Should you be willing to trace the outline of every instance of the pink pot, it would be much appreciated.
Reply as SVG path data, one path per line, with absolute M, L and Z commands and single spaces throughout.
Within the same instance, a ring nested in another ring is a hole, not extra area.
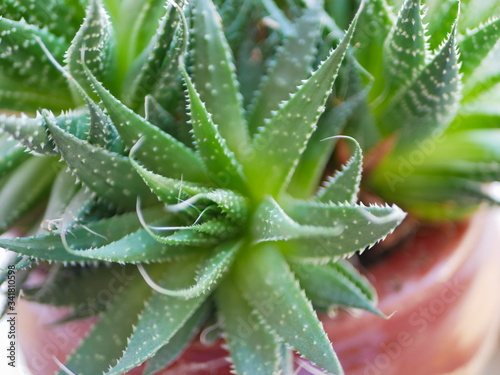
M 365 272 L 379 293 L 379 308 L 391 318 L 386 320 L 372 314 L 363 312 L 354 316 L 342 310 L 334 319 L 324 315 L 320 316 L 338 354 L 347 375 L 477 375 L 481 372 L 495 346 L 500 324 L 500 297 L 496 288 L 500 283 L 500 223 L 498 210 L 481 210 L 467 224 L 444 224 L 421 230 L 411 242 Z M 76 346 L 91 324 L 91 320 L 52 327 L 44 325 L 64 315 L 65 311 L 23 301 L 19 306 L 21 346 L 33 375 L 53 374 L 58 368 L 52 357 L 64 361 L 68 353 Z M 228 354 L 221 346 L 221 341 L 209 346 L 201 344 L 197 339 L 172 366 L 163 371 L 161 375 L 227 375 L 230 369 L 225 359 Z M 317 370 L 300 358 L 296 358 L 297 375 L 318 374 Z M 134 375 L 143 373 L 139 368 L 128 373 Z

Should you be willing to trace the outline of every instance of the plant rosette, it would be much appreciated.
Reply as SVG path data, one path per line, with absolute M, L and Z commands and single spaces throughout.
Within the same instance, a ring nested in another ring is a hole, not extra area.
M 374 327 L 406 321 L 405 307 L 415 304 L 421 290 L 401 285 L 394 295 L 416 294 L 398 306 L 385 292 L 400 272 L 410 275 L 423 274 L 424 283 L 410 282 L 433 293 L 432 275 L 459 272 L 465 249 L 457 256 L 446 250 L 472 236 L 457 223 L 457 237 L 437 251 L 419 235 L 413 245 L 369 270 L 366 277 L 347 260 L 373 247 L 393 232 L 409 213 L 421 220 L 459 223 L 484 204 L 497 204 L 499 200 L 484 190 L 484 183 L 500 181 L 500 115 L 485 111 L 485 97 L 500 79 L 488 58 L 500 36 L 499 20 L 491 20 L 468 32 L 471 22 L 481 22 L 493 8 L 473 7 L 474 0 L 465 1 L 463 12 L 459 1 L 430 1 L 425 19 L 420 0 L 395 1 L 396 15 L 384 0 L 322 2 L 205 0 L 192 1 L 64 0 L 37 1 L 0 1 L 0 107 L 30 115 L 0 116 L 0 226 L 2 233 L 31 212 L 34 217 L 25 237 L 0 240 L 0 246 L 16 253 L 9 264 L 18 270 L 18 288 L 27 300 L 67 309 L 54 330 L 69 328 L 75 320 L 90 319 L 91 327 L 68 358 L 59 358 L 60 373 L 119 375 L 131 371 L 146 362 L 145 373 L 154 374 L 171 364 L 171 372 L 226 364 L 222 357 L 207 361 L 207 349 L 228 357 L 222 348 L 189 342 L 201 331 L 202 343 L 221 331 L 230 354 L 231 369 L 240 375 L 290 373 L 295 352 L 325 371 L 335 375 L 353 371 L 340 337 L 340 361 L 325 331 L 332 324 Z M 365 342 L 367 366 L 385 367 L 386 353 L 380 350 L 394 348 L 392 336 L 378 333 L 378 352 Z M 331 321 L 323 312 L 333 309 L 364 309 L 373 315 L 361 315 L 358 325 L 341 313 Z M 41 347 L 41 353 L 70 346 L 73 334 L 64 335 Z M 418 316 L 408 328 L 409 340 L 418 341 Z M 437 254 L 436 269 L 419 257 L 427 251 Z M 359 203 L 358 192 L 377 197 L 377 205 Z M 381 291 L 380 309 L 371 280 Z M 398 358 L 390 358 L 389 369 L 398 368 Z M 482 64 L 490 66 L 486 78 Z M 190 348 L 174 363 L 185 347 Z M 42 283 L 32 283 L 43 274 Z
M 410 375 L 469 375 L 480 374 L 496 346 L 500 322 L 500 300 L 485 297 L 493 292 L 500 281 L 499 273 L 500 257 L 495 244 L 500 240 L 498 229 L 500 222 L 498 210 L 480 210 L 470 221 L 457 224 L 449 223 L 422 228 L 411 240 L 377 263 L 364 268 L 364 273 L 378 292 L 380 310 L 391 316 L 388 320 L 366 312 L 353 314 L 343 311 L 329 318 L 324 312 L 320 318 L 332 342 L 346 373 L 350 375 L 397 375 L 403 373 Z M 34 375 L 48 374 L 59 370 L 54 357 L 63 361 L 79 343 L 96 319 L 51 326 L 47 325 L 65 316 L 68 311 L 30 302 L 23 302 L 18 310 L 23 320 L 21 327 L 21 346 L 29 367 Z M 214 338 L 209 341 L 204 337 L 212 332 L 209 326 L 201 341 L 199 336 L 173 364 L 157 373 L 161 375 L 185 374 L 190 375 L 227 375 L 231 371 L 223 341 Z M 323 373 L 301 357 L 295 357 L 294 374 L 301 375 Z M 130 375 L 146 374 L 144 366 L 129 372 Z M 103 291 L 100 298 L 108 299 L 111 291 Z M 252 328 L 242 322 L 242 334 Z

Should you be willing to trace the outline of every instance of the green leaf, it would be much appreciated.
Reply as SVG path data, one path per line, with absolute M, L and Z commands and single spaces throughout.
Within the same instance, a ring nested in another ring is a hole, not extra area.
M 260 204 L 255 213 L 254 219 L 252 223 L 252 231 L 254 242 L 280 241 L 298 239 L 311 239 L 325 237 L 338 237 L 342 232 L 342 228 L 337 225 L 328 226 L 323 223 L 312 225 L 301 225 L 288 216 L 273 198 L 268 197 Z
M 386 78 L 390 86 L 393 90 L 398 88 L 415 78 L 417 74 L 424 66 L 426 62 L 426 43 L 425 28 L 422 22 L 421 7 L 421 0 L 406 0 L 399 14 L 398 19 L 391 31 L 386 42 L 383 54 L 386 74 Z
M 68 242 L 70 247 L 67 251 L 75 256 L 89 260 L 96 260 L 108 262 L 114 262 L 122 264 L 132 263 L 134 264 L 143 262 L 147 263 L 154 262 L 159 262 L 185 255 L 192 254 L 199 251 L 206 242 L 196 238 L 185 238 L 189 235 L 182 233 L 178 233 L 166 238 L 160 243 L 156 237 L 152 237 L 146 229 L 141 229 L 100 247 L 93 247 L 89 248 L 88 244 L 82 244 L 85 246 L 78 248 L 69 237 Z M 208 244 L 214 244 L 213 240 Z
M 323 177 L 324 173 L 336 144 L 336 136 L 343 130 L 349 120 L 358 113 L 370 113 L 368 112 L 363 112 L 363 105 L 366 105 L 367 94 L 369 90 L 365 90 L 350 97 L 339 105 L 326 112 L 320 117 L 317 127 L 307 145 L 306 149 L 302 155 L 288 187 L 287 192 L 294 197 L 302 199 L 307 199 L 311 197 L 317 189 Z M 363 126 L 363 134 L 368 136 L 368 131 Z M 348 85 L 352 84 L 350 78 Z
M 69 42 L 73 37 L 77 31 L 85 12 L 83 5 L 87 1 L 61 0 L 46 0 L 42 1 L 20 0 L 13 1 L 8 0 L 0 3 L 0 14 L 7 18 L 14 20 L 19 20 L 24 19 L 32 25 L 47 29 L 48 31 L 57 36 L 62 37 Z
M 9 116 L 4 114 L 0 115 L 0 129 L 8 133 L 21 144 L 30 150 L 36 153 L 49 156 L 57 155 L 54 144 L 50 138 L 48 133 L 46 120 L 38 112 L 36 118 L 30 118 L 23 114 L 19 117 L 15 115 Z M 88 113 L 85 111 L 78 110 L 65 113 L 55 118 L 56 125 L 65 131 L 83 140 L 87 135 L 89 128 Z
M 110 375 L 119 375 L 139 365 L 153 355 L 172 339 L 175 334 L 179 331 L 205 300 L 207 296 L 185 299 L 163 295 L 159 293 L 153 293 L 152 297 L 147 301 L 143 310 L 140 315 L 138 323 L 131 336 L 127 347 L 123 355 L 116 365 L 105 374 Z M 199 257 L 194 257 L 189 260 L 175 261 L 164 263 L 159 266 L 161 270 L 160 274 L 161 286 L 178 289 L 187 287 L 192 281 Z
M 326 203 L 330 202 L 335 203 L 341 203 L 346 202 L 353 205 L 357 200 L 357 196 L 359 192 L 362 174 L 363 160 L 362 151 L 358 143 L 354 138 L 348 137 L 342 137 L 355 145 L 355 151 L 351 158 L 341 171 L 338 171 L 333 177 L 329 177 L 328 179 L 320 189 L 316 195 L 316 199 L 321 202 Z
M 123 157 L 118 154 L 93 146 L 87 142 L 79 139 L 55 125 L 54 119 L 45 114 L 45 119 L 55 143 L 58 149 L 71 171 L 75 175 L 91 190 L 101 198 L 120 207 L 135 208 L 137 197 L 152 199 L 152 195 L 144 182 L 136 172 L 127 158 Z
M 116 89 L 115 77 L 113 77 L 114 69 L 110 68 L 116 65 L 115 42 L 113 33 L 113 29 L 108 16 L 102 4 L 101 0 L 91 0 L 87 8 L 85 18 L 80 28 L 74 38 L 67 52 L 65 61 L 68 66 L 69 71 L 74 77 L 86 90 L 90 89 L 89 83 L 83 67 L 82 56 L 86 65 L 93 74 L 112 88 Z
M 0 233 L 3 233 L 12 224 L 40 202 L 48 191 L 60 167 L 53 158 L 43 157 L 33 157 L 21 164 L 9 177 L 6 183 L 0 187 Z
M 249 136 L 243 113 L 242 98 L 240 93 L 230 49 L 225 38 L 217 12 L 211 0 L 199 0 L 193 10 L 193 30 L 192 35 L 194 43 L 193 79 L 202 100 L 205 104 L 208 112 L 212 114 L 214 123 L 219 126 L 219 132 L 226 141 L 228 146 L 238 157 L 244 154 L 249 143 Z
M 209 312 L 207 308 L 209 304 L 205 304 L 200 307 L 178 331 L 172 337 L 167 344 L 162 347 L 154 356 L 147 361 L 143 374 L 144 375 L 152 375 L 157 374 L 178 358 L 194 337 L 199 330 L 202 323 L 206 318 Z
M 289 98 L 289 94 L 295 90 L 307 76 L 311 67 L 320 34 L 320 29 L 318 25 L 320 22 L 320 15 L 317 8 L 313 8 L 305 11 L 304 15 L 299 19 L 294 27 L 294 32 L 284 42 L 283 46 L 279 49 L 266 77 L 264 78 L 258 93 L 251 106 L 251 112 L 248 122 L 248 127 L 251 134 L 256 133 L 258 128 L 265 125 L 265 119 L 271 118 L 271 113 L 279 109 L 279 104 Z
M 321 264 L 294 262 L 290 262 L 291 269 L 300 281 L 300 284 L 313 302 L 327 308 L 332 305 L 345 306 L 367 310 L 383 317 L 383 314 L 375 307 L 377 300 L 376 292 L 367 279 L 363 276 L 347 261 L 339 260 L 340 261 Z
M 4 176 L 21 163 L 29 158 L 29 156 L 24 148 L 19 146 L 18 142 L 9 139 L 9 135 L 5 134 L 0 134 L 0 178 Z M 2 119 L 0 115 L 0 129 Z
M 220 319 L 224 327 L 227 343 L 231 356 L 231 360 L 237 373 L 241 375 L 259 374 L 266 375 L 273 375 L 277 373 L 279 358 L 279 348 L 278 341 L 275 335 L 269 332 L 264 325 L 260 322 L 258 317 L 253 313 L 253 309 L 242 296 L 233 279 L 229 277 L 222 281 L 216 290 L 215 295 Z
M 131 158 L 132 164 L 147 184 L 158 197 L 166 203 L 178 203 L 186 205 L 182 209 L 187 209 L 191 204 L 197 201 L 207 200 L 215 203 L 218 207 L 232 218 L 240 222 L 245 220 L 248 210 L 248 200 L 243 196 L 230 190 L 210 188 L 204 185 L 196 184 L 173 179 L 156 174 L 147 170 Z M 189 204 L 183 202 L 191 197 Z
M 402 178 L 394 174 L 385 174 L 386 180 L 380 181 L 377 190 L 383 198 L 389 196 L 409 212 L 427 220 L 440 221 L 445 220 L 462 220 L 478 209 L 479 203 L 499 204 L 499 200 L 485 192 L 481 183 L 466 179 L 449 176 L 415 174 Z
M 379 121 L 383 132 L 387 135 L 393 132 L 399 132 L 399 139 L 396 147 L 396 151 L 412 149 L 418 143 L 430 136 L 435 136 L 444 131 L 456 114 L 460 97 L 461 83 L 460 81 L 458 59 L 455 40 L 456 25 L 454 25 L 448 40 L 428 65 L 422 70 L 413 83 L 398 92 L 389 103 Z
M 449 25 L 453 24 L 459 13 L 461 5 L 461 0 L 452 0 L 450 1 L 434 1 L 426 4 L 428 8 L 426 17 L 427 25 L 427 33 L 430 37 L 428 41 L 429 46 L 429 50 L 437 50 L 442 41 L 446 39 L 449 31 Z
M 274 245 L 267 244 L 254 248 L 242 254 L 235 264 L 234 275 L 236 284 L 247 301 L 256 311 L 268 328 L 272 332 L 289 344 L 292 348 L 323 369 L 333 374 L 343 374 L 341 366 L 333 350 L 330 342 L 320 323 L 310 302 L 300 288 L 283 257 Z
M 260 2 L 267 12 L 268 12 L 271 19 L 278 23 L 280 32 L 286 36 L 294 35 L 296 31 L 293 24 L 286 16 L 283 12 L 277 5 L 274 1 L 270 0 L 260 0 Z
M 171 53 L 175 47 L 174 39 L 179 29 L 180 21 L 179 12 L 183 12 L 184 2 L 180 1 L 180 10 L 173 8 L 170 3 L 161 19 L 157 30 L 150 42 L 149 46 L 141 54 L 128 73 L 132 82 L 128 86 L 124 92 L 124 102 L 130 105 L 131 108 L 138 108 L 144 101 L 145 96 L 151 93 L 158 80 L 162 79 L 162 67 L 166 59 L 172 59 Z
M 131 275 L 132 281 L 118 293 L 114 293 L 114 298 L 105 312 L 101 314 L 99 321 L 92 329 L 79 346 L 73 353 L 66 362 L 65 366 L 70 369 L 73 373 L 78 375 L 91 374 L 100 374 L 116 363 L 116 360 L 122 353 L 127 344 L 127 339 L 132 332 L 133 328 L 137 323 L 139 314 L 151 294 L 150 290 L 146 284 L 140 280 L 137 271 Z M 65 371 L 60 371 L 58 375 L 64 375 Z
M 159 104 L 158 100 L 149 94 L 145 99 L 145 106 L 146 120 L 183 143 L 188 147 L 192 147 L 192 135 L 189 134 L 190 128 L 188 124 L 182 123 L 174 118 L 163 106 Z
M 187 73 L 183 67 L 182 72 L 187 88 L 189 99 L 191 119 L 196 146 L 202 160 L 209 172 L 209 177 L 213 181 L 220 187 L 246 191 L 246 185 L 242 166 L 236 159 L 234 154 L 229 148 L 225 140 L 219 132 L 219 128 L 213 123 L 211 115 L 207 111 L 205 106 L 202 102 Z
M 12 77 L 8 77 L 0 72 L 0 108 L 12 111 L 24 111 L 34 113 L 40 108 L 48 108 L 54 110 L 63 110 L 74 106 L 75 104 L 72 97 L 65 87 L 63 91 L 54 91 L 49 93 L 49 90 L 36 86 L 25 87 L 19 80 Z
M 317 236 L 311 241 L 295 241 L 296 246 L 287 250 L 287 255 L 296 256 L 305 260 L 318 261 L 324 259 L 333 259 L 343 256 L 350 255 L 356 251 L 365 249 L 372 246 L 390 233 L 399 225 L 406 215 L 398 206 L 370 206 L 358 205 L 313 203 L 294 200 L 288 200 L 284 205 L 286 214 L 301 226 L 321 226 L 335 231 L 335 236 Z
M 496 18 L 481 26 L 468 32 L 460 39 L 458 44 L 461 57 L 460 61 L 462 62 L 461 71 L 464 75 L 464 81 L 466 81 L 483 60 L 495 46 L 500 38 L 500 18 Z
M 110 117 L 126 147 L 130 149 L 142 138 L 141 148 L 137 150 L 136 155 L 137 159 L 146 165 L 145 166 L 154 170 L 163 175 L 175 178 L 181 178 L 181 175 L 189 181 L 206 181 L 206 176 L 204 172 L 204 168 L 201 161 L 194 152 L 171 136 L 162 131 L 122 104 L 119 100 L 112 96 L 92 74 L 89 70 L 84 67 L 85 71 L 108 112 Z
M 72 227 L 68 239 L 70 248 L 82 249 L 83 248 L 104 246 L 140 229 L 141 225 L 137 217 L 137 213 L 129 213 L 109 218 Z M 60 234 L 57 230 L 48 234 L 41 235 L 30 237 L 23 237 L 11 239 L 0 239 L 0 247 L 37 259 L 43 259 L 51 261 L 72 262 L 84 262 L 90 259 L 85 257 L 82 251 L 82 256 L 74 255 L 66 251 L 61 240 Z M 155 208 L 144 210 L 143 214 L 147 221 L 152 221 L 157 220 L 165 215 L 163 209 Z
M 287 185 L 297 165 L 299 159 L 304 150 L 311 135 L 315 129 L 318 118 L 324 108 L 325 103 L 350 42 L 357 18 L 355 18 L 342 42 L 320 67 L 277 112 L 267 125 L 256 134 L 252 144 L 252 153 L 245 159 L 245 171 L 249 181 L 256 181 L 255 185 L 251 186 L 255 195 L 260 196 L 267 193 L 275 196 Z
M 90 126 L 88 138 L 89 143 L 95 145 L 99 146 L 115 153 L 122 154 L 124 150 L 123 142 L 119 137 L 118 133 L 110 118 L 90 99 L 83 90 L 84 97 L 87 102 L 90 116 Z
M 202 295 L 210 293 L 217 285 L 219 280 L 228 270 L 235 258 L 237 253 L 241 247 L 242 243 L 241 241 L 239 242 L 230 242 L 224 243 L 215 248 L 203 261 L 195 279 L 195 284 L 183 289 L 179 289 L 175 290 L 163 288 L 160 289 L 156 288 L 156 290 L 165 295 L 176 297 L 181 297 L 187 299 L 198 297 Z
M 129 281 L 137 278 L 137 273 L 135 267 L 131 266 L 124 267 L 117 265 L 101 265 L 97 267 L 84 267 L 80 266 L 68 267 L 63 267 L 59 263 L 50 269 L 49 276 L 46 281 L 41 287 L 29 288 L 23 289 L 27 299 L 38 303 L 47 304 L 54 306 L 68 306 L 72 307 L 74 312 L 88 316 L 95 315 L 108 306 L 110 302 L 109 298 L 104 298 L 100 295 L 105 287 L 109 286 L 116 293 L 120 292 Z M 78 289 L 78 293 L 74 292 Z
M 61 169 L 55 179 L 51 189 L 48 203 L 43 216 L 42 225 L 37 234 L 41 234 L 45 223 L 47 223 L 47 229 L 51 230 L 51 221 L 57 220 L 61 218 L 66 209 L 73 199 L 81 187 L 76 181 L 76 178 L 66 171 Z
M 383 63 L 384 57 L 381 52 L 384 48 L 385 43 L 395 21 L 392 10 L 387 4 L 386 0 L 366 0 L 363 10 L 359 18 L 358 25 L 354 34 L 352 44 L 358 46 L 355 56 L 361 65 L 366 68 L 373 77 L 382 77 L 383 73 Z M 382 79 L 375 80 L 371 99 L 378 97 L 385 89 L 386 83 Z
M 30 25 L 23 20 L 15 21 L 0 17 L 0 65 L 2 69 L 2 74 L 17 81 L 19 91 L 29 90 L 30 86 L 45 88 L 48 92 L 61 90 L 67 90 L 66 82 L 56 69 L 51 64 L 37 43 L 36 37 L 42 41 L 58 60 L 62 58 L 67 45 L 63 38 L 56 37 L 46 29 L 41 29 L 35 26 Z

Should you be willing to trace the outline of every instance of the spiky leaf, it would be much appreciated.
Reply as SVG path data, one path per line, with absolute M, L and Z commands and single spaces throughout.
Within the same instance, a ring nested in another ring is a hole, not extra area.
M 147 361 L 143 375 L 153 375 L 158 373 L 164 369 L 175 360 L 176 360 L 188 345 L 200 328 L 200 326 L 205 319 L 208 313 L 208 304 L 206 304 L 201 306 L 178 331 L 174 335 L 167 344 L 162 347 L 154 356 Z
M 425 29 L 422 20 L 420 0 L 406 0 L 399 14 L 397 22 L 393 27 L 387 40 L 385 45 L 385 49 L 383 54 L 388 83 L 393 89 L 399 87 L 413 78 L 425 64 L 426 60 L 426 50 Z
M 128 338 L 132 332 L 132 327 L 137 323 L 139 314 L 143 307 L 145 302 L 151 294 L 151 291 L 147 284 L 141 281 L 138 272 L 133 272 L 132 281 L 124 288 L 113 296 L 113 300 L 105 312 L 101 314 L 99 321 L 92 329 L 85 339 L 69 358 L 66 363 L 66 367 L 70 369 L 75 374 L 81 375 L 93 373 L 94 374 L 102 373 L 116 363 L 116 358 L 119 357 L 126 346 Z M 64 375 L 64 371 L 60 371 L 58 375 Z
M 297 86 L 301 85 L 301 80 L 307 78 L 319 37 L 319 30 L 317 25 L 320 21 L 320 13 L 317 7 L 306 11 L 294 26 L 294 33 L 287 38 L 279 51 L 267 75 L 262 82 L 260 89 L 252 105 L 251 112 L 248 122 L 248 127 L 251 134 L 255 133 L 259 127 L 264 126 L 264 120 L 272 117 L 272 112 L 279 109 L 279 104 L 289 98 L 290 92 L 294 92 Z
M 342 228 L 338 226 L 328 226 L 321 223 L 314 225 L 301 225 L 288 216 L 273 198 L 267 198 L 257 208 L 253 222 L 252 232 L 254 241 L 259 242 L 288 240 L 299 239 L 308 239 L 322 237 L 336 237 L 342 234 Z
M 398 206 L 373 206 L 338 204 L 329 204 L 295 201 L 286 201 L 285 210 L 289 217 L 302 226 L 323 226 L 323 228 L 335 228 L 336 236 L 316 236 L 315 240 L 307 242 L 303 241 L 295 242 L 300 246 L 295 246 L 287 250 L 288 255 L 296 256 L 313 261 L 336 258 L 342 256 L 349 255 L 358 250 L 363 250 L 372 245 L 393 231 L 396 226 L 400 224 L 406 215 Z
M 234 279 L 228 276 L 219 286 L 215 293 L 219 314 L 224 328 L 228 346 L 231 354 L 231 359 L 238 374 L 243 375 L 259 374 L 266 375 L 274 375 L 277 371 L 279 359 L 279 347 L 277 337 L 269 332 L 253 313 L 253 309 L 241 295 L 241 293 L 234 283 Z
M 383 315 L 374 307 L 377 301 L 376 292 L 365 277 L 360 274 L 351 264 L 345 261 L 339 260 L 340 261 L 321 264 L 290 262 L 291 269 L 295 273 L 306 293 L 315 303 L 325 307 L 333 305 L 347 306 L 351 307 L 364 309 L 379 315 Z
M 94 146 L 85 141 L 81 140 L 66 132 L 56 126 L 54 120 L 47 116 L 45 116 L 50 131 L 57 146 L 59 151 L 70 169 L 86 186 L 100 197 L 111 203 L 119 207 L 134 208 L 136 204 L 137 197 L 142 197 L 147 199 L 151 198 L 150 193 L 142 180 L 130 163 L 128 159 L 119 155 Z
M 131 336 L 126 350 L 116 365 L 105 374 L 110 375 L 119 375 L 137 366 L 153 355 L 165 345 L 196 311 L 207 296 L 185 299 L 163 295 L 155 292 L 146 303 L 144 308 L 140 315 L 138 323 Z M 199 257 L 193 257 L 189 260 L 184 258 L 181 265 L 178 261 L 162 264 L 159 278 L 161 286 L 178 289 L 187 287 L 192 281 Z
M 194 36 L 195 52 L 193 70 L 195 84 L 200 93 L 201 99 L 205 104 L 208 112 L 212 114 L 214 123 L 219 126 L 219 132 L 226 141 L 230 149 L 238 156 L 245 152 L 245 148 L 249 143 L 249 138 L 245 120 L 243 114 L 242 99 L 240 94 L 230 49 L 226 40 L 219 20 L 219 16 L 211 0 L 199 0 L 193 10 Z
M 362 151 L 356 139 L 350 138 L 345 138 L 354 144 L 355 148 L 353 156 L 351 158 L 341 171 L 337 172 L 334 176 L 328 179 L 328 180 L 316 195 L 316 199 L 325 203 L 329 202 L 338 203 L 347 202 L 353 205 L 357 200 L 357 196 L 360 188 L 362 168 Z
M 162 174 L 170 177 L 179 178 L 182 176 L 188 180 L 197 182 L 206 180 L 203 166 L 200 160 L 194 152 L 171 136 L 159 129 L 125 106 L 98 82 L 87 68 L 85 71 L 106 108 L 111 119 L 126 147 L 130 149 L 142 138 L 141 148 L 136 152 L 136 157 L 148 167 Z
M 356 17 L 341 43 L 320 67 L 278 111 L 266 126 L 258 132 L 252 144 L 252 152 L 247 158 L 245 165 L 245 171 L 250 181 L 258 181 L 258 184 L 251 186 L 257 196 L 265 192 L 275 196 L 287 185 L 312 133 L 315 129 L 318 117 L 322 112 L 327 96 L 330 92 L 340 66 L 351 39 L 356 23 Z
M 240 163 L 236 159 L 233 152 L 229 148 L 219 132 L 219 128 L 213 123 L 211 115 L 207 111 L 184 68 L 182 68 L 182 72 L 188 91 L 191 114 L 191 119 L 196 146 L 203 161 L 209 172 L 210 179 L 223 188 L 233 188 L 239 190 L 246 190 L 245 178 L 243 174 L 243 169 Z
M 65 61 L 68 65 L 69 71 L 82 86 L 86 89 L 90 89 L 87 77 L 84 71 L 82 61 L 82 57 L 88 67 L 97 78 L 105 82 L 112 87 L 114 87 L 112 72 L 109 68 L 114 65 L 115 61 L 114 40 L 113 29 L 101 0 L 91 0 L 87 8 L 84 21 L 74 38 L 67 52 Z
M 461 82 L 460 81 L 458 59 L 456 47 L 456 24 L 447 41 L 428 65 L 422 70 L 413 83 L 400 91 L 390 102 L 380 119 L 380 124 L 385 134 L 389 134 L 400 128 L 398 145 L 397 150 L 404 150 L 432 135 L 437 135 L 445 129 L 456 114 L 460 97 Z
M 464 74 L 464 81 L 468 78 L 480 64 L 483 60 L 495 46 L 500 38 L 500 18 L 492 20 L 476 29 L 467 32 L 465 36 L 458 41 L 462 65 L 461 70 Z
M 257 312 L 270 331 L 274 333 L 284 340 L 294 349 L 323 369 L 334 374 L 343 374 L 342 368 L 322 327 L 311 304 L 299 286 L 283 257 L 274 245 L 267 244 L 253 249 L 243 254 L 235 264 L 235 280 L 241 292 L 248 302 Z M 302 332 L 298 333 L 295 327 L 302 327 Z M 245 271 L 249 269 L 255 270 L 251 273 Z
M 84 249 L 89 247 L 100 247 L 117 240 L 131 233 L 140 229 L 141 225 L 135 212 L 121 215 L 82 225 L 77 225 L 71 229 L 68 235 L 68 243 L 70 248 L 79 249 Z M 41 235 L 30 237 L 24 237 L 9 239 L 0 239 L 0 246 L 8 250 L 14 251 L 36 259 L 43 259 L 51 261 L 72 262 L 76 261 L 81 262 L 87 261 L 91 258 L 71 254 L 67 252 L 62 243 L 60 234 L 57 230 L 48 234 Z M 154 208 L 145 210 L 144 217 L 149 221 L 158 220 L 165 212 L 161 209 Z

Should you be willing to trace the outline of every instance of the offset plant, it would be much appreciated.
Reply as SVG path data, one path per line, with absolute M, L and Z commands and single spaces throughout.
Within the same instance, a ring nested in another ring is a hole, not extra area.
M 359 47 L 355 57 L 371 76 L 372 85 L 365 89 L 366 99 L 361 105 L 364 110 L 348 128 L 347 133 L 357 138 L 367 152 L 374 147 L 371 170 L 366 177 L 366 186 L 388 202 L 395 202 L 414 215 L 429 220 L 459 219 L 471 213 L 483 202 L 498 203 L 498 199 L 485 192 L 480 184 L 500 180 L 500 122 L 496 109 L 499 103 L 494 100 L 487 102 L 488 97 L 495 97 L 500 76 L 495 60 L 497 53 L 495 47 L 500 36 L 500 19 L 491 17 L 492 11 L 498 13 L 500 1 L 452 0 L 448 1 L 428 0 L 425 7 L 418 0 L 404 1 L 397 18 L 384 0 L 368 1 L 359 22 L 358 33 L 354 38 Z M 358 70 L 352 73 L 359 80 L 363 79 Z M 379 163 L 373 166 L 373 160 L 379 159 Z M 479 21 L 484 22 L 472 29 Z
M 196 0 L 192 4 L 157 1 L 1 1 L 0 106 L 35 116 L 0 116 L 0 215 L 1 232 L 48 199 L 48 205 L 30 237 L 0 240 L 0 246 L 20 254 L 11 263 L 27 274 L 39 260 L 51 265 L 44 285 L 23 290 L 29 299 L 58 306 L 73 306 L 69 320 L 99 314 L 99 321 L 64 366 L 76 374 L 121 374 L 149 359 L 145 372 L 151 375 L 172 362 L 200 329 L 214 319 L 220 319 L 235 371 L 239 374 L 291 373 L 289 350 L 293 349 L 329 373 L 339 374 L 343 371 L 315 313 L 332 306 L 366 309 L 378 314 L 375 291 L 344 258 L 370 247 L 393 230 L 406 215 L 399 207 L 357 204 L 363 160 L 360 144 L 352 137 L 333 137 L 341 132 L 355 136 L 372 155 L 382 148 L 387 157 L 366 178 L 367 186 L 384 197 L 428 218 L 462 215 L 484 200 L 494 200 L 481 192 L 479 182 L 498 180 L 498 132 L 472 118 L 460 127 L 450 126 L 459 109 L 466 108 L 462 84 L 499 38 L 495 20 L 470 35 L 458 39 L 455 1 L 447 11 L 450 30 L 440 29 L 443 9 L 434 6 L 439 22 L 430 26 L 435 37 L 427 45 L 419 1 L 407 1 L 397 19 L 382 0 L 367 1 L 350 22 L 349 1 L 278 4 L 271 1 L 224 1 Z M 354 150 L 346 166 L 322 183 L 324 170 L 339 138 Z M 131 280 L 109 302 L 92 299 L 113 278 L 116 270 L 131 272 Z M 413 163 L 411 154 L 430 138 L 439 144 L 424 162 Z M 366 45 L 363 33 L 371 19 L 381 28 Z M 400 159 L 410 159 L 414 171 L 401 177 Z M 476 148 L 470 153 L 452 151 L 459 141 Z M 464 78 L 459 73 L 457 43 L 462 51 Z M 428 51 L 443 38 L 447 40 L 433 57 Z M 488 36 L 488 43 L 477 44 L 474 38 Z M 370 79 L 357 60 L 376 78 Z M 348 29 L 345 36 L 336 23 Z

